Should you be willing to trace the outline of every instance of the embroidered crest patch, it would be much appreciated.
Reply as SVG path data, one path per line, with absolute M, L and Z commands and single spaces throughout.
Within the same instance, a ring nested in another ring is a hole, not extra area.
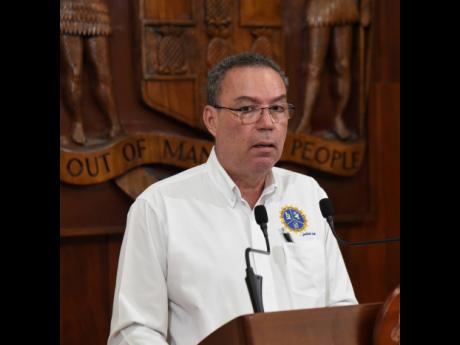
M 281 222 L 286 230 L 296 233 L 301 233 L 305 231 L 308 226 L 308 222 L 306 216 L 304 212 L 298 208 L 291 205 L 287 205 L 282 208 L 280 214 L 280 218 Z

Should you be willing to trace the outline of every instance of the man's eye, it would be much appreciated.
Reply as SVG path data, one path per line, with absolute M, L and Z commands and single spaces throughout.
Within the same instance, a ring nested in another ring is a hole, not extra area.
M 280 113 L 285 111 L 285 107 L 281 105 L 272 105 L 271 107 L 270 105 L 270 110 L 275 112 Z
M 255 107 L 253 106 L 245 106 L 241 107 L 237 110 L 243 113 L 249 113 L 255 110 Z

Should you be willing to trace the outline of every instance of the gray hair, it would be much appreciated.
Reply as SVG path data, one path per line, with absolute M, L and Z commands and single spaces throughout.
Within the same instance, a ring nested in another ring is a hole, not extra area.
M 218 105 L 217 97 L 220 95 L 222 82 L 227 71 L 233 68 L 242 67 L 266 67 L 271 68 L 279 74 L 287 89 L 288 85 L 288 79 L 283 71 L 278 64 L 271 59 L 259 54 L 250 52 L 248 53 L 243 53 L 230 56 L 222 60 L 210 69 L 208 73 L 207 92 L 207 100 L 209 105 Z

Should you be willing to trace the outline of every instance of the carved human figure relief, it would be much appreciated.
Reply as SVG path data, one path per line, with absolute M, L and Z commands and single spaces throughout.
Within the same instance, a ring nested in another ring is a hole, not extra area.
M 351 91 L 351 60 L 352 52 L 353 24 L 359 21 L 361 26 L 370 26 L 370 0 L 361 0 L 360 12 L 354 0 L 308 0 L 306 6 L 306 21 L 309 32 L 307 70 L 303 111 L 301 120 L 295 132 L 312 133 L 311 122 L 315 105 L 319 95 L 321 80 L 324 69 L 329 46 L 333 49 L 334 69 L 337 75 L 336 90 L 338 97 L 333 120 L 333 131 L 338 138 L 343 140 L 348 139 L 354 134 L 346 125 L 343 118 L 343 114 L 349 100 Z
M 112 76 L 110 68 L 109 49 L 109 42 L 108 37 L 111 32 L 110 18 L 107 4 L 102 0 L 60 0 L 60 45 L 62 57 L 64 81 L 62 92 L 63 100 L 68 109 L 73 121 L 71 133 L 71 138 L 75 143 L 83 145 L 88 141 L 84 130 L 82 100 L 82 73 L 84 66 L 84 55 L 95 70 L 91 75 L 95 88 L 95 96 L 104 115 L 108 117 L 110 124 L 109 137 L 114 138 L 122 131 L 115 103 L 112 85 Z

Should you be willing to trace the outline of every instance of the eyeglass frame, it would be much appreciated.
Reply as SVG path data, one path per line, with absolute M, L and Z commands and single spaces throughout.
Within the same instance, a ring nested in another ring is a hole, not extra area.
M 256 123 L 263 117 L 263 109 L 267 109 L 271 119 L 274 123 L 280 123 L 280 121 L 275 121 L 275 120 L 270 110 L 271 107 L 276 106 L 276 104 L 265 107 L 257 107 L 253 110 L 258 110 L 260 111 L 259 116 L 254 122 L 247 123 L 243 123 L 243 120 L 241 112 L 243 111 L 241 109 L 242 107 L 238 109 L 226 107 L 218 105 L 210 105 L 213 107 L 217 109 L 224 109 L 229 110 L 232 114 L 233 115 L 239 118 L 242 125 L 248 125 Z M 283 103 L 283 105 L 287 105 L 287 109 L 288 115 L 287 119 L 288 121 L 291 117 L 291 112 L 295 111 L 295 107 L 293 104 L 287 103 Z

